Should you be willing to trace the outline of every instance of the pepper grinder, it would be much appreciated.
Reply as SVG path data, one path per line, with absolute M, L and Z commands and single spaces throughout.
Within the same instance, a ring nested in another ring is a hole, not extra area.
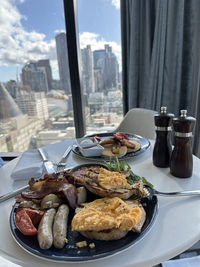
M 170 163 L 170 159 L 172 150 L 171 141 L 171 130 L 172 120 L 174 116 L 174 114 L 167 113 L 167 107 L 161 107 L 161 112 L 157 114 L 154 115 L 155 126 L 156 132 L 156 139 L 153 152 L 153 164 L 158 167 L 169 167 Z
M 187 110 L 181 110 L 180 113 L 180 117 L 176 118 L 173 119 L 173 127 L 175 132 L 174 141 L 175 141 L 174 148 L 172 153 L 171 160 L 170 170 L 171 174 L 177 177 L 182 178 L 187 178 L 192 176 L 193 166 L 192 148 L 191 145 L 192 131 L 194 127 L 196 119 L 192 117 L 187 117 Z

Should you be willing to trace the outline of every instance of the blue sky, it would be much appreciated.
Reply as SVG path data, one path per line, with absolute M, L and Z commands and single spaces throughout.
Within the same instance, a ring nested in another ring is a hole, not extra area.
M 3 20 L 0 20 L 0 81 L 6 82 L 10 79 L 16 79 L 16 69 L 20 74 L 22 65 L 29 60 L 45 58 L 49 58 L 52 66 L 54 78 L 58 78 L 57 62 L 55 46 L 55 33 L 65 29 L 63 4 L 63 0 L 1 0 L 0 16 Z M 80 39 L 80 44 L 81 48 L 85 47 L 87 44 L 91 44 L 93 50 L 98 49 L 103 49 L 105 43 L 109 43 L 118 57 L 120 57 L 120 17 L 119 0 L 78 0 L 78 16 Z

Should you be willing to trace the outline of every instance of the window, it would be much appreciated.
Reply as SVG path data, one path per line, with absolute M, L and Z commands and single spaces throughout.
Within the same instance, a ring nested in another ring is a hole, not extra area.
M 79 39 L 81 55 L 81 67 L 80 65 L 81 74 L 83 101 L 85 110 L 86 132 L 87 134 L 91 134 L 99 132 L 112 131 L 117 127 L 122 118 L 122 96 L 121 73 L 121 57 L 120 12 L 120 1 L 106 0 L 77 0 L 78 16 Z
M 14 151 L 21 152 L 30 148 L 34 148 L 70 138 L 75 138 L 75 132 L 71 91 L 68 60 L 63 0 L 2 0 L 0 11 L 0 118 L 0 152 Z
M 77 76 L 72 79 L 73 64 L 70 60 L 70 52 L 68 59 L 69 34 L 66 36 L 64 11 L 71 6 L 72 1 L 64 1 L 65 7 L 62 0 L 2 0 L 0 12 L 0 141 L 0 152 L 22 152 L 28 149 L 35 148 L 75 137 L 75 126 L 78 133 L 79 128 L 77 113 L 78 107 L 75 102 L 75 86 L 70 84 L 70 80 L 75 81 Z M 121 62 L 120 21 L 119 0 L 77 0 L 78 14 L 76 18 L 79 22 L 80 62 L 80 74 L 87 134 L 110 131 L 116 128 L 122 118 Z M 69 10 L 67 21 L 73 10 Z M 83 133 L 83 128 L 79 133 Z

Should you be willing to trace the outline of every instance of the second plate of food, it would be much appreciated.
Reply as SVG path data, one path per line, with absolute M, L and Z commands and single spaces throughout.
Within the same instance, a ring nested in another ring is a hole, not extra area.
M 102 161 L 107 160 L 118 157 L 119 160 L 122 160 L 134 157 L 134 156 L 139 155 L 147 150 L 150 146 L 150 142 L 147 138 L 133 134 L 129 133 L 119 132 L 121 133 L 118 132 L 114 133 L 103 133 L 86 136 L 87 137 L 82 138 L 83 141 L 88 140 L 92 140 L 96 141 L 98 140 L 100 146 L 104 148 L 104 150 L 100 156 L 86 156 L 82 154 L 80 150 L 78 145 L 74 145 L 72 149 L 73 152 L 80 157 L 95 160 L 100 160 Z

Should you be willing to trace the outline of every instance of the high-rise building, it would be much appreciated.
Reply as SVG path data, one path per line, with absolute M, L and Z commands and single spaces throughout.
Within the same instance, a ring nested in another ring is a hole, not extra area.
M 13 151 L 17 152 L 22 151 L 29 149 L 32 136 L 34 136 L 39 129 L 40 131 L 43 127 L 44 121 L 40 119 L 28 117 L 27 115 L 22 113 L 12 97 L 4 86 L 0 82 L 0 141 L 0 150 L 3 152 Z
M 49 117 L 48 111 L 47 100 L 45 96 L 44 92 L 28 92 L 25 90 L 20 90 L 19 94 L 17 95 L 16 102 L 23 113 L 28 115 L 30 117 L 36 117 L 43 120 L 47 120 Z
M 108 90 L 114 88 L 116 88 L 118 84 L 119 80 L 119 67 L 117 59 L 115 55 L 112 51 L 112 47 L 108 46 L 110 45 L 105 45 L 105 56 L 104 73 L 104 84 L 106 89 Z
M 18 83 L 14 80 L 11 80 L 7 82 L 5 86 L 8 91 L 13 98 L 15 99 L 20 89 L 20 87 Z
M 81 49 L 81 53 L 82 65 L 81 63 L 82 71 L 82 80 L 83 92 L 87 94 L 94 92 L 95 88 L 94 80 L 94 76 L 93 59 L 93 54 L 91 50 L 91 46 L 89 45 L 87 45 L 87 47 L 83 49 Z
M 112 51 L 112 47 L 108 45 L 105 45 L 105 49 L 103 50 L 97 50 L 93 52 L 94 62 L 94 73 L 95 87 L 95 91 L 102 91 L 102 90 L 106 92 L 118 86 L 119 78 L 119 68 L 117 59 L 115 55 Z
M 22 68 L 22 75 L 21 73 L 22 81 L 22 82 L 24 86 L 29 85 L 34 92 L 48 92 L 48 88 L 47 77 L 45 67 L 41 67 L 37 66 L 37 62 L 36 61 L 32 61 L 28 63 Z
M 37 60 L 37 64 L 36 62 L 37 67 L 44 67 L 45 69 L 47 79 L 48 87 L 49 90 L 52 89 L 52 72 L 49 59 L 43 59 L 38 61 Z
M 57 57 L 59 70 L 59 74 L 61 83 L 61 87 L 67 94 L 67 95 L 71 93 L 70 76 L 69 72 L 68 53 L 67 46 L 66 33 L 62 32 L 56 35 L 56 43 Z

